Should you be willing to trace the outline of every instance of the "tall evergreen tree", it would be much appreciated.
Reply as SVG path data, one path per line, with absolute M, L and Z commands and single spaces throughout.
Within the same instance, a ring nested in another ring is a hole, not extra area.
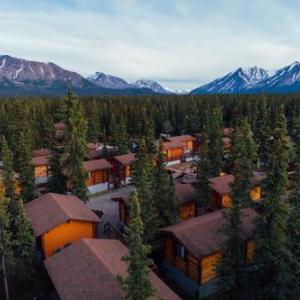
M 132 171 L 133 171 L 132 178 L 132 182 L 136 189 L 139 195 L 140 199 L 141 214 L 144 226 L 144 237 L 146 241 L 154 239 L 158 231 L 159 225 L 159 218 L 158 211 L 156 206 L 156 202 L 154 190 L 155 186 L 154 175 L 154 169 L 153 162 L 148 154 L 146 144 L 143 138 L 140 143 L 139 150 L 136 156 L 136 160 L 134 161 Z
M 15 192 L 16 186 L 14 173 L 13 168 L 12 157 L 7 144 L 5 136 L 3 136 L 2 139 L 2 151 L 1 155 L 3 164 L 3 175 L 4 193 L 3 197 L 4 196 L 10 199 L 15 199 Z
M 222 130 L 223 124 L 221 106 L 217 106 L 213 108 L 212 107 L 211 112 L 206 121 L 207 122 L 208 142 L 208 157 L 210 161 L 211 167 L 212 177 L 219 176 L 220 171 L 222 170 L 223 164 L 223 139 Z
M 268 148 L 270 141 L 271 136 L 270 111 L 268 107 L 267 106 L 265 99 L 263 99 L 260 104 L 259 107 L 259 113 L 257 117 L 256 132 L 255 131 L 256 142 L 258 146 L 258 155 L 260 167 L 265 166 L 268 156 Z
M 81 105 L 76 96 L 69 90 L 65 103 L 67 110 L 65 116 L 65 131 L 64 142 L 63 165 L 65 168 L 67 177 L 70 182 L 70 189 L 73 195 L 75 195 L 84 201 L 88 201 L 86 184 L 85 182 L 87 178 L 87 174 L 83 166 L 83 162 L 88 156 L 86 137 L 87 123 L 84 117 Z
M 15 159 L 18 155 L 18 162 L 16 166 L 16 170 L 18 174 L 18 181 L 20 186 L 21 192 L 21 198 L 25 201 L 33 200 L 35 191 L 34 182 L 34 169 L 31 163 L 32 157 L 32 147 L 31 140 L 28 133 L 25 129 L 19 133 L 17 147 L 16 145 Z
M 146 300 L 155 295 L 155 291 L 150 280 L 149 267 L 150 261 L 147 256 L 150 252 L 149 246 L 143 244 L 143 225 L 139 203 L 138 194 L 134 191 L 130 198 L 130 220 L 129 229 L 126 237 L 129 247 L 129 254 L 123 258 L 128 264 L 128 276 L 125 278 L 119 278 L 123 290 L 125 295 L 123 299 L 130 300 Z
M 113 132 L 113 143 L 115 146 L 119 155 L 128 153 L 129 149 L 129 139 L 126 122 L 126 121 L 122 114 L 120 118 L 120 119 L 117 125 L 116 123 Z
M 155 168 L 155 182 L 154 197 L 156 200 L 159 218 L 159 227 L 167 226 L 175 223 L 178 217 L 178 206 L 177 201 L 175 195 L 175 191 L 173 181 L 170 175 L 166 169 L 165 164 L 163 150 L 163 146 L 161 142 L 159 145 L 159 150 L 157 162 Z
M 49 176 L 47 186 L 49 191 L 52 192 L 57 193 L 61 193 L 61 194 L 65 193 L 67 189 L 66 184 L 66 177 L 64 173 L 62 162 L 64 150 L 64 147 L 59 143 L 55 137 L 56 136 L 53 136 L 51 145 L 50 147 L 51 155 L 49 159 Z
M 289 292 L 288 283 L 292 278 L 292 273 L 289 269 L 292 263 L 291 251 L 288 249 L 287 236 L 287 225 L 286 220 L 288 211 L 285 203 L 283 202 L 282 197 L 286 191 L 287 181 L 288 142 L 286 135 L 286 123 L 282 110 L 281 115 L 278 117 L 277 122 L 270 145 L 270 150 L 268 160 L 267 178 L 265 184 L 265 196 L 260 209 L 260 214 L 256 221 L 255 248 L 255 257 L 254 262 L 257 267 L 254 278 L 255 294 L 255 298 L 260 299 L 289 299 Z
M 229 290 L 226 294 L 229 299 L 245 299 L 245 294 L 247 285 L 247 281 L 244 274 L 245 264 L 245 242 L 243 238 L 243 232 L 242 217 L 240 210 L 241 208 L 250 206 L 250 194 L 251 186 L 250 179 L 253 174 L 253 157 L 255 157 L 255 153 L 249 153 L 251 143 L 254 145 L 251 134 L 250 127 L 246 120 L 243 120 L 239 127 L 234 128 L 232 139 L 232 156 L 234 181 L 231 185 L 231 192 L 232 206 L 224 212 L 225 222 L 221 230 L 221 234 L 225 236 L 225 240 L 222 246 L 223 255 L 217 269 L 220 276 L 219 284 L 223 287 L 224 290 Z
M 200 149 L 199 154 L 200 158 L 198 163 L 197 166 L 197 176 L 196 187 L 199 193 L 199 197 L 197 197 L 198 201 L 198 206 L 203 208 L 204 209 L 210 205 L 211 197 L 210 195 L 209 180 L 212 176 L 211 164 L 208 155 L 208 141 L 207 134 L 204 132 Z

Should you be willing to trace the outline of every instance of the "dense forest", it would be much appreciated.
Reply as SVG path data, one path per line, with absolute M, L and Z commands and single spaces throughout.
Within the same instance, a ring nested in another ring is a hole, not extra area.
M 269 118 L 271 127 L 274 127 L 278 108 L 283 103 L 287 121 L 288 130 L 290 134 L 297 118 L 300 114 L 300 95 L 213 95 L 197 96 L 152 96 L 142 97 L 138 96 L 126 97 L 84 97 L 80 98 L 88 124 L 87 137 L 88 142 L 114 142 L 118 133 L 117 127 L 125 120 L 126 131 L 131 138 L 145 136 L 148 124 L 153 125 L 156 137 L 162 133 L 176 135 L 201 132 L 204 128 L 207 115 L 212 107 L 218 106 L 222 107 L 224 127 L 232 126 L 236 114 L 247 116 L 253 133 L 257 133 L 258 124 L 265 115 L 266 106 L 270 109 Z M 16 97 L 12 98 L 1 99 L 0 106 L 0 131 L 6 136 L 9 146 L 14 148 L 14 134 L 25 125 L 30 128 L 32 135 L 32 147 L 36 149 L 49 146 L 48 136 L 53 123 L 62 121 L 61 103 L 63 99 L 49 98 L 28 98 Z
M 161 134 L 179 135 L 186 134 L 198 134 L 201 144 L 197 169 L 197 181 L 195 185 L 200 194 L 199 207 L 208 207 L 208 179 L 225 171 L 235 176 L 232 186 L 232 205 L 227 211 L 222 232 L 225 238 L 222 248 L 224 255 L 217 269 L 222 281 L 224 299 L 299 299 L 299 278 L 300 266 L 299 255 L 300 227 L 299 223 L 300 167 L 300 95 L 238 95 L 115 97 L 86 97 L 78 98 L 69 91 L 67 98 L 23 98 L 19 97 L 0 99 L 0 110 L 1 159 L 3 163 L 4 197 L 0 204 L 0 214 L 3 256 L 9 258 L 7 264 L 13 272 L 9 275 L 13 280 L 14 294 L 18 300 L 27 285 L 34 285 L 38 295 L 43 287 L 41 269 L 33 263 L 32 250 L 34 242 L 22 204 L 35 198 L 33 174 L 30 164 L 33 149 L 49 148 L 52 154 L 50 165 L 52 175 L 48 187 L 50 191 L 65 193 L 66 188 L 62 183 L 66 174 L 72 179 L 71 193 L 84 201 L 88 201 L 85 184 L 86 175 L 81 166 L 86 157 L 86 142 L 101 143 L 114 146 L 119 154 L 127 153 L 134 143 L 139 145 L 133 167 L 132 182 L 137 191 L 131 195 L 130 215 L 132 220 L 127 238 L 130 251 L 127 259 L 130 263 L 129 278 L 120 279 L 128 299 L 146 299 L 154 293 L 147 278 L 143 277 L 149 263 L 146 258 L 151 251 L 146 244 L 151 244 L 157 237 L 160 228 L 177 222 L 177 210 L 174 200 L 174 188 L 165 167 L 161 143 L 158 148 L 156 141 Z M 241 254 L 244 250 L 241 239 L 241 219 L 240 208 L 256 208 L 259 214 L 255 222 L 255 254 L 250 268 L 240 261 Z M 264 185 L 264 200 L 259 204 L 252 204 L 249 196 L 251 176 L 256 169 L 263 169 L 267 176 Z M 230 155 L 224 155 L 222 144 L 222 131 L 224 127 L 232 127 Z M 54 136 L 54 123 L 62 123 L 66 126 L 64 141 L 59 143 Z M 15 193 L 14 171 L 17 175 L 21 190 L 20 196 Z M 289 184 L 289 202 L 283 201 Z M 132 280 L 136 277 L 142 279 L 138 285 Z M 288 177 L 288 170 L 293 170 L 292 176 Z

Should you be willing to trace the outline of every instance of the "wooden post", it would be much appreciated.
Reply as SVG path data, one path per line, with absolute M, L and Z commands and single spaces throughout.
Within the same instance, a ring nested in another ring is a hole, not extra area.
M 2 243 L 2 226 L 0 223 L 0 245 L 1 257 L 2 271 L 3 269 L 4 284 L 5 290 L 6 300 L 9 300 L 9 293 L 7 277 L 6 270 L 5 258 L 4 251 Z

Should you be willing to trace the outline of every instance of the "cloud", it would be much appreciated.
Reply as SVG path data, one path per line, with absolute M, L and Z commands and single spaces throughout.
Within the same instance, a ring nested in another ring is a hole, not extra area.
M 96 71 L 101 71 L 116 75 L 132 81 L 142 77 L 157 80 L 169 87 L 180 89 L 197 87 L 240 66 L 256 65 L 273 69 L 290 63 L 299 58 L 300 22 L 297 13 L 300 7 L 300 3 L 294 1 L 264 0 L 247 1 L 219 0 L 188 0 L 184 1 L 176 0 L 119 0 L 111 1 L 81 0 L 25 1 L 15 0 L 3 5 L 0 14 L 0 30 L 1 51 L 15 56 L 44 61 L 52 61 L 64 67 L 78 72 L 86 76 Z

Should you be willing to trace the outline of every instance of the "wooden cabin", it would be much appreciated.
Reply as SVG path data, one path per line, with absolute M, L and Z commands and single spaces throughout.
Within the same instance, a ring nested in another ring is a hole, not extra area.
M 197 198 L 199 197 L 196 189 L 190 184 L 177 183 L 174 185 L 175 191 L 175 196 L 178 203 L 179 213 L 179 218 L 182 220 L 186 220 L 194 217 L 198 215 L 197 210 Z M 129 206 L 128 208 L 129 200 L 129 193 L 112 198 L 113 201 L 118 201 L 119 205 L 119 220 L 122 226 L 125 225 L 126 227 L 129 223 Z
M 42 184 L 47 183 L 49 174 L 49 161 L 48 161 L 51 155 L 51 152 L 47 149 L 38 149 L 33 152 L 33 157 L 31 162 L 34 168 L 34 170 L 35 184 L 38 185 Z
M 40 197 L 25 204 L 24 206 L 33 229 L 34 234 L 37 240 L 37 245 L 42 251 L 45 257 L 49 257 L 60 251 L 71 244 L 83 238 L 96 238 L 96 224 L 100 222 L 100 220 L 97 215 L 92 212 L 80 199 L 74 196 L 51 193 L 48 193 Z
M 193 160 L 194 153 L 196 149 L 196 139 L 194 136 L 188 135 L 181 135 L 179 136 L 168 137 L 167 140 L 167 141 L 181 144 L 183 147 L 183 155 L 182 159 L 184 159 L 184 161 L 188 161 Z
M 102 191 L 108 190 L 110 187 L 111 179 L 111 175 L 112 165 L 105 159 L 96 159 L 94 160 L 84 161 L 83 164 L 85 170 L 88 174 L 88 179 L 87 177 L 86 183 L 89 193 L 93 194 Z
M 0 171 L 0 198 L 4 197 L 5 191 L 5 186 L 3 170 L 1 168 Z M 18 179 L 18 174 L 16 173 L 15 172 L 13 176 L 14 182 L 14 186 L 16 195 L 18 195 L 22 192 L 21 191 L 20 185 Z
M 94 143 L 88 143 L 87 146 L 89 154 L 89 158 L 92 160 L 93 159 L 97 159 L 101 157 L 102 153 L 101 147 L 98 145 Z
M 181 183 L 177 183 L 174 185 L 175 191 L 175 195 L 178 202 L 179 210 L 179 218 L 182 220 L 186 220 L 197 216 L 198 215 L 197 210 L 197 198 L 199 198 L 198 192 L 197 191 L 192 184 L 187 183 L 185 184 Z
M 175 141 L 164 141 L 163 144 L 163 152 L 165 156 L 165 160 L 168 166 L 171 165 L 177 164 L 181 162 L 184 156 L 184 147 L 181 142 Z
M 56 139 L 60 140 L 64 137 L 65 129 L 65 124 L 63 122 L 59 122 L 54 124 L 55 134 Z
M 111 161 L 113 168 L 113 174 L 115 179 L 118 184 L 118 186 L 124 186 L 130 183 L 131 179 L 131 165 L 135 159 L 135 154 L 131 153 L 130 153 L 122 155 L 114 156 L 112 160 Z
M 215 212 L 187 220 L 161 229 L 163 236 L 163 263 L 165 272 L 195 299 L 202 299 L 218 292 L 216 268 L 218 261 L 222 256 L 222 252 L 220 248 L 223 238 L 219 231 L 223 227 L 224 219 L 223 209 Z M 242 215 L 243 233 L 242 237 L 245 242 L 245 258 L 244 256 L 245 265 L 250 262 L 254 251 L 252 239 L 254 227 L 253 221 L 257 214 L 253 209 L 242 209 Z
M 46 260 L 45 264 L 47 271 L 55 289 L 59 299 L 64 300 L 113 300 L 124 299 L 124 294 L 119 282 L 118 277 L 127 277 L 127 271 L 128 265 L 122 258 L 128 254 L 128 248 L 118 240 L 106 239 L 83 239 Z M 153 271 L 149 270 L 149 278 L 157 295 L 149 298 L 149 300 L 157 300 L 161 299 L 170 300 L 181 300 Z
M 211 199 L 211 208 L 214 210 L 230 207 L 232 202 L 230 193 L 231 193 L 231 185 L 234 181 L 234 175 L 225 175 L 217 177 L 210 179 Z M 265 179 L 265 175 L 257 175 L 251 178 L 252 188 L 250 192 L 250 196 L 252 200 L 256 202 L 261 200 L 261 193 L 262 195 L 261 186 L 261 182 Z

